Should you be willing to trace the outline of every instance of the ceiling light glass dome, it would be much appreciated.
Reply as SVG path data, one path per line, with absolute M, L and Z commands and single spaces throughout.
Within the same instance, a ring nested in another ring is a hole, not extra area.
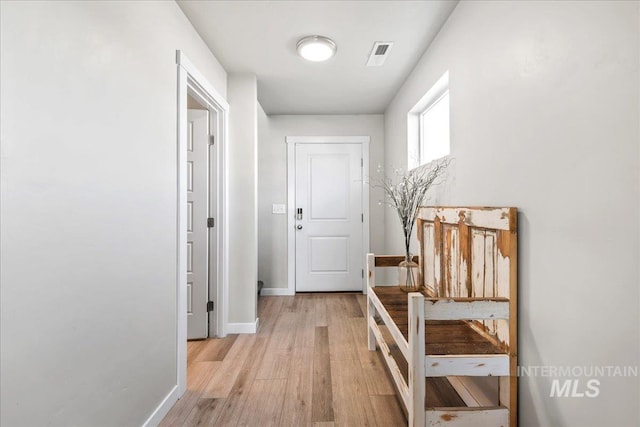
M 319 62 L 327 60 L 333 56 L 337 49 L 336 43 L 327 37 L 314 35 L 312 36 L 308 36 L 298 41 L 297 46 L 298 52 L 304 59 L 315 62 Z

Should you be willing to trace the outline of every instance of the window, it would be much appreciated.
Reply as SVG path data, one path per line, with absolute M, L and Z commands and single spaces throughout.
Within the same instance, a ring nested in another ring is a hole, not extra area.
M 408 168 L 414 168 L 450 154 L 450 105 L 448 72 L 445 72 L 409 112 L 407 124 L 408 136 Z
M 449 92 L 447 89 L 443 94 L 432 103 L 420 114 L 419 121 L 419 147 L 420 165 L 424 164 L 447 155 L 450 153 L 449 120 Z

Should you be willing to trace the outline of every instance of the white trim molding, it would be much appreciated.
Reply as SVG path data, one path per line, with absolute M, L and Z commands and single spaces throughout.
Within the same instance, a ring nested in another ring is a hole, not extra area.
M 287 243 L 288 250 L 287 257 L 287 294 L 281 295 L 295 295 L 295 233 L 294 229 L 295 215 L 295 148 L 297 144 L 360 144 L 362 148 L 363 167 L 362 172 L 362 198 L 363 220 L 362 263 L 364 270 L 366 255 L 370 250 L 370 208 L 369 203 L 370 193 L 369 182 L 370 136 L 287 136 L 285 140 L 287 147 Z M 366 294 L 366 279 L 362 278 L 362 292 Z
M 177 263 L 176 282 L 177 304 L 176 308 L 177 372 L 177 397 L 181 397 L 186 390 L 187 372 L 187 291 L 186 283 L 187 271 L 187 202 L 187 92 L 195 93 L 206 104 L 210 111 L 215 111 L 218 116 L 218 124 L 217 165 L 216 212 L 211 212 L 216 216 L 217 248 L 217 270 L 215 299 L 217 310 L 215 335 L 222 337 L 227 334 L 228 286 L 228 261 L 227 256 L 229 244 L 228 205 L 228 126 L 229 104 L 215 89 L 181 51 L 177 49 L 176 54 L 178 85 L 177 90 L 177 187 L 177 244 L 176 251 Z
M 227 332 L 231 334 L 254 334 L 257 332 L 259 324 L 259 318 L 256 318 L 255 322 L 241 323 L 227 323 Z
M 179 397 L 178 394 L 178 387 L 176 384 L 172 389 L 159 405 L 144 423 L 142 427 L 154 427 L 159 425 L 162 420 L 168 413 L 173 406 L 177 401 Z
M 447 70 L 411 109 L 407 115 L 407 161 L 408 169 L 413 169 L 427 163 L 422 163 L 422 155 L 420 147 L 422 139 L 420 125 L 421 120 L 420 118 L 427 108 L 445 93 L 449 90 L 449 73 Z
M 288 287 L 286 288 L 263 288 L 260 293 L 260 296 L 290 296 L 295 295 L 295 292 L 291 292 L 291 291 Z
M 208 81 L 199 71 L 181 50 L 176 50 L 176 59 L 177 65 L 185 69 L 192 80 L 200 87 L 201 91 L 204 91 L 208 97 L 222 108 L 227 111 L 229 110 L 229 104 L 225 99 Z

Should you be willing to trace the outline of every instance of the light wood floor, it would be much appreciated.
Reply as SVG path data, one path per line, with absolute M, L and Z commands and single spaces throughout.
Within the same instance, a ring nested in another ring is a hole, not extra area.
M 188 390 L 162 421 L 161 426 L 365 426 L 405 426 L 407 422 L 378 351 L 368 352 L 366 342 L 366 299 L 363 295 L 349 294 L 304 294 L 293 297 L 260 297 L 259 302 L 259 329 L 256 335 L 231 335 L 223 339 L 188 342 Z

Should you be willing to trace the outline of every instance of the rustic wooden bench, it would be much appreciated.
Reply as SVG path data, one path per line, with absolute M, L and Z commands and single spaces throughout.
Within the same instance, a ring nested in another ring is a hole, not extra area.
M 367 255 L 368 278 L 368 349 L 375 351 L 378 344 L 406 410 L 410 426 L 517 426 L 517 212 L 516 208 L 477 208 L 421 207 L 417 226 L 420 245 L 420 292 L 406 294 L 396 286 L 375 286 L 376 267 L 395 267 L 404 257 Z M 430 407 L 424 379 L 429 377 L 447 378 L 459 396 L 450 405 L 443 401 L 439 407 Z M 481 393 L 471 377 L 497 377 L 494 400 Z M 405 359 L 408 375 L 403 375 L 398 356 Z

